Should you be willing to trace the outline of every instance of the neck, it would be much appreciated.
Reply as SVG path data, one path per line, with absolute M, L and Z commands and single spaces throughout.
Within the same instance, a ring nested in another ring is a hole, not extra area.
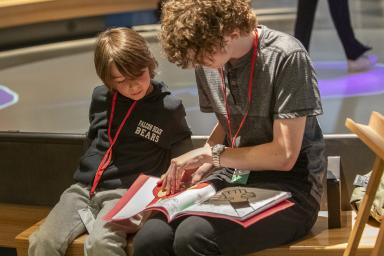
M 243 36 L 237 39 L 236 43 L 234 45 L 233 49 L 234 49 L 232 54 L 231 56 L 230 63 L 234 63 L 235 62 L 240 58 L 247 54 L 252 48 L 253 46 L 253 42 L 255 37 L 255 33 L 253 30 L 250 34 Z

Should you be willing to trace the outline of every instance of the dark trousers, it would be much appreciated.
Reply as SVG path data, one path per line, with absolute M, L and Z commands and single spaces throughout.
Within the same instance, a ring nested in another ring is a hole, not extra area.
M 288 243 L 300 238 L 308 233 L 317 219 L 318 209 L 318 203 L 313 200 L 307 195 L 294 195 L 292 199 L 295 205 L 259 221 L 245 229 L 240 225 L 230 221 L 222 219 L 194 216 L 185 217 L 175 220 L 169 224 L 163 215 L 159 213 L 147 221 L 134 238 L 133 242 L 134 256 L 164 256 L 175 255 L 179 256 L 200 255 L 240 255 Z M 264 184 L 265 185 L 261 186 L 265 188 L 269 186 Z
M 370 48 L 360 43 L 355 37 L 351 23 L 348 0 L 328 0 L 328 3 L 332 19 L 344 49 L 347 59 L 354 60 L 370 49 Z M 305 48 L 309 51 L 309 44 L 315 16 L 318 0 L 298 0 L 297 17 L 295 27 L 295 37 L 301 41 Z

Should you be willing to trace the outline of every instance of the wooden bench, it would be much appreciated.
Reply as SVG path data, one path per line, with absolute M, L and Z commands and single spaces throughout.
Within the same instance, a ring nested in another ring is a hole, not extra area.
M 17 246 L 15 239 L 16 235 L 27 229 L 29 227 L 46 216 L 50 209 L 49 207 L 29 205 L 13 204 L 8 204 L 0 203 L 0 247 L 16 248 Z
M 15 240 L 16 244 L 17 254 L 19 256 L 28 256 L 28 249 L 29 243 L 28 239 L 31 234 L 39 227 L 44 220 L 45 219 L 41 219 L 40 221 L 32 225 L 16 236 Z M 84 248 L 84 242 L 87 236 L 87 234 L 83 234 L 74 240 L 68 248 L 66 254 L 67 256 L 71 255 L 72 256 L 83 256 Z
M 309 234 L 304 238 L 291 244 L 286 245 L 279 247 L 268 249 L 248 255 L 251 256 L 302 256 L 306 255 L 311 256 L 341 256 L 346 249 L 349 235 L 355 222 L 356 213 L 351 211 L 342 211 L 342 228 L 328 229 L 327 222 L 326 212 L 320 212 L 319 216 L 316 223 Z M 370 222 L 366 227 L 363 234 L 363 237 L 359 246 L 357 256 L 366 256 L 370 255 L 376 240 L 379 230 L 378 224 L 374 222 Z
M 7 212 L 14 212 L 7 217 L 3 214 L 0 215 L 1 230 L 6 226 L 10 231 L 7 236 L 2 236 L 0 247 L 6 247 L 17 248 L 18 255 L 27 255 L 28 237 L 39 225 L 38 221 L 42 220 L 47 213 L 49 208 L 55 204 L 63 190 L 72 183 L 72 173 L 83 151 L 85 142 L 85 136 L 77 134 L 6 133 L 0 133 L 0 151 L 2 165 L 6 171 L 0 180 L 0 213 L 7 208 Z M 373 157 L 368 149 L 355 136 L 345 135 L 326 135 L 327 155 L 340 155 L 342 168 L 340 172 L 341 190 L 342 228 L 328 229 L 328 219 L 323 211 L 312 231 L 306 238 L 293 244 L 267 250 L 258 253 L 250 254 L 255 256 L 268 255 L 339 255 L 345 248 L 346 243 L 353 221 L 349 205 L 352 181 L 357 171 L 369 170 Z M 377 235 L 376 227 L 371 227 L 363 236 L 363 240 L 359 248 L 359 255 L 367 255 L 371 249 L 374 242 L 373 237 Z M 83 245 L 86 235 L 83 235 L 75 240 L 68 250 L 67 255 L 83 255 Z M 196 147 L 202 145 L 207 137 L 197 137 L 192 138 Z M 29 213 L 32 209 L 46 209 L 37 214 Z M 24 161 L 17 161 L 20 155 L 26 155 Z M 29 215 L 29 221 L 18 221 Z M 341 199 L 330 198 L 329 203 Z M 327 210 L 326 202 L 322 210 Z M 40 186 L 43 179 L 45 187 Z M 24 222 L 24 225 L 15 224 Z M 333 202 L 337 205 L 341 202 Z M 52 169 L 53 165 L 57 169 Z M 32 206 L 23 206 L 27 204 Z M 18 182 L 14 182 L 17 178 Z
M 352 229 L 352 228 L 356 214 L 351 211 L 346 211 L 342 212 L 342 227 L 335 229 L 328 229 L 328 219 L 325 212 L 322 210 L 315 225 L 312 229 L 311 233 L 304 238 L 291 244 L 275 248 L 264 250 L 260 252 L 249 254 L 249 256 L 282 256 L 280 255 L 291 256 L 305 255 L 316 256 L 331 256 L 342 255 L 346 247 L 349 235 Z M 369 255 L 372 249 L 378 234 L 378 225 L 374 223 L 370 223 L 366 228 L 363 234 L 363 238 L 360 243 L 357 255 L 362 256 Z M 16 238 L 17 256 L 27 256 L 28 242 L 28 237 L 38 228 L 42 221 L 40 221 L 19 234 Z M 74 241 L 67 250 L 66 256 L 83 256 L 83 246 L 87 235 L 85 234 L 74 240 Z M 130 242 L 127 251 L 131 251 L 132 245 Z

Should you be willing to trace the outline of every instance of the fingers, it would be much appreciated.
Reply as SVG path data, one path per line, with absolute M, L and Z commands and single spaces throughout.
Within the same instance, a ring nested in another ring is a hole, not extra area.
M 167 184 L 167 178 L 169 171 L 170 173 L 171 168 L 173 168 L 172 166 L 172 162 L 168 169 L 166 173 L 161 176 L 161 180 L 159 181 L 161 184 L 161 189 L 163 192 L 166 188 Z
M 174 186 L 175 192 L 178 192 L 180 190 L 181 182 L 182 177 L 184 172 L 182 169 L 178 169 L 175 174 L 176 174 L 175 183 L 175 188 Z
M 205 164 L 201 166 L 202 159 L 200 151 L 192 151 L 174 159 L 172 159 L 169 167 L 165 175 L 161 179 L 160 183 L 162 183 L 161 188 L 162 190 L 166 191 L 166 195 L 173 194 L 179 191 L 183 182 L 183 177 L 186 172 L 190 176 L 192 174 L 188 173 L 191 170 L 195 171 L 199 166 L 199 169 L 204 166 L 202 173 L 197 175 L 194 178 L 195 182 L 199 181 L 204 175 L 211 167 L 211 165 L 205 166 Z
M 191 186 L 192 184 L 192 178 L 197 169 L 198 168 L 193 168 L 195 169 L 184 169 L 181 177 L 180 184 L 180 189 L 185 189 Z
M 173 177 L 173 173 L 171 173 L 167 175 L 167 177 L 166 181 L 167 181 L 165 189 L 166 193 L 166 195 L 174 194 L 173 193 L 173 184 L 172 184 L 174 179 Z
M 179 169 L 181 169 L 178 165 L 176 161 L 172 160 L 170 165 L 164 177 L 162 184 L 162 190 L 164 190 L 166 191 L 166 195 L 174 194 L 177 190 L 177 182 L 179 187 L 180 187 L 180 180 L 181 176 L 178 174 L 181 170 Z
M 160 179 L 157 183 L 157 186 L 162 186 L 163 185 L 163 181 L 165 177 L 165 174 L 161 175 Z
M 174 181 L 174 174 L 175 164 L 172 160 L 170 166 L 171 167 L 169 167 L 165 177 L 162 189 L 166 191 L 166 195 L 168 195 L 173 192 L 171 190 L 173 179 Z
M 210 172 L 213 168 L 214 167 L 210 164 L 208 164 L 206 163 L 199 167 L 193 175 L 192 179 L 191 181 L 192 185 L 198 182 Z
M 202 179 L 202 175 L 195 173 L 197 174 L 194 174 L 191 181 L 191 185 L 193 185 L 200 181 Z

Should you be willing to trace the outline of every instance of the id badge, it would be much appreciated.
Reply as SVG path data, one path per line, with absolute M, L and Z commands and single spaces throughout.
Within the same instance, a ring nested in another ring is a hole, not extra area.
M 78 213 L 89 234 L 92 232 L 94 223 L 95 222 L 95 218 L 90 208 L 88 207 L 84 208 L 83 208 L 79 210 L 78 209 Z
M 250 171 L 242 170 L 240 170 L 236 169 L 233 174 L 231 181 L 231 183 L 240 184 L 247 184 L 248 176 L 249 178 Z

